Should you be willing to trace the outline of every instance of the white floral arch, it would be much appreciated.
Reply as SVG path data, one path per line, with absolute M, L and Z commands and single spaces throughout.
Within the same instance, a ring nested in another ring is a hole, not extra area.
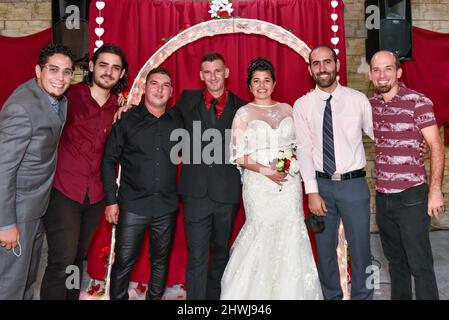
M 170 55 L 182 47 L 199 39 L 218 35 L 239 33 L 263 35 L 278 42 L 286 45 L 291 48 L 308 62 L 308 57 L 311 50 L 303 41 L 287 30 L 277 25 L 262 20 L 238 18 L 210 20 L 195 25 L 183 31 L 171 39 L 155 52 L 147 61 L 143 66 L 135 78 L 127 99 L 128 104 L 138 104 L 144 91 L 144 86 L 146 77 L 149 71 L 163 63 Z

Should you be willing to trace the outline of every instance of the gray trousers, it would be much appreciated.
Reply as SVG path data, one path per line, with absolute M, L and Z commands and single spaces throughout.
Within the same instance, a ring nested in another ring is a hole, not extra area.
M 317 247 L 318 263 L 318 271 L 324 298 L 328 300 L 342 299 L 343 295 L 341 287 L 336 248 L 338 244 L 338 230 L 340 218 L 343 222 L 346 240 L 349 248 L 352 274 L 351 291 L 351 300 L 373 299 L 373 290 L 367 287 L 366 280 L 369 275 L 367 268 L 371 263 L 370 236 L 370 192 L 365 178 L 358 178 L 341 181 L 332 181 L 328 179 L 317 178 L 320 196 L 324 199 L 328 211 L 323 220 L 325 224 L 325 230 L 321 233 L 315 235 Z
M 8 251 L 0 246 L 0 300 L 32 300 L 34 293 L 34 285 L 36 281 L 41 252 L 44 236 L 44 227 L 41 219 L 16 224 L 19 230 L 21 250 L 21 255 L 18 257 L 14 255 L 12 249 Z M 14 251 L 19 254 L 19 246 L 17 246 Z

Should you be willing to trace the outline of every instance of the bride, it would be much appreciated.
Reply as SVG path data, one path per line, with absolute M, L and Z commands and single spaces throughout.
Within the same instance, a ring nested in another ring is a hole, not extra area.
M 273 101 L 271 97 L 276 83 L 273 64 L 267 58 L 258 58 L 249 63 L 247 84 L 254 97 L 254 101 L 240 108 L 234 118 L 232 129 L 231 162 L 237 164 L 242 171 L 243 189 L 242 193 L 246 220 L 231 250 L 231 256 L 222 278 L 222 288 L 221 299 L 261 299 L 265 300 L 286 299 L 322 299 L 322 293 L 307 231 L 304 222 L 301 185 L 299 175 L 280 172 L 276 170 L 273 160 L 277 158 L 280 151 L 293 152 L 295 140 L 291 105 Z

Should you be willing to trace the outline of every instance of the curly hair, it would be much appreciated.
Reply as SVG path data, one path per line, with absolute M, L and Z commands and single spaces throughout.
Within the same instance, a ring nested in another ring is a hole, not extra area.
M 61 54 L 66 56 L 69 57 L 72 62 L 72 69 L 74 69 L 74 55 L 71 50 L 67 46 L 59 44 L 50 44 L 42 48 L 39 54 L 37 63 L 42 69 L 44 66 L 48 61 L 49 57 L 50 57 L 56 54 Z
M 122 64 L 122 68 L 125 72 L 122 78 L 120 78 L 116 85 L 111 89 L 115 94 L 119 94 L 121 91 L 127 87 L 128 63 L 126 57 L 121 48 L 114 44 L 106 43 L 100 47 L 97 51 L 95 51 L 90 61 L 95 65 L 98 58 L 102 53 L 109 53 L 114 54 L 120 57 Z M 84 80 L 90 87 L 93 83 L 93 72 L 89 70 L 89 71 L 84 78 Z
M 273 82 L 275 82 L 275 70 L 273 65 L 269 59 L 263 57 L 259 57 L 251 61 L 248 67 L 248 74 L 247 83 L 248 89 L 250 86 L 252 77 L 254 72 L 257 71 L 269 71 L 271 75 Z

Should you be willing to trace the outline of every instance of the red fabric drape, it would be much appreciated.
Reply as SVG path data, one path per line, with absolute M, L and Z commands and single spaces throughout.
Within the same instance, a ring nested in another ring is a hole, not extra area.
M 435 115 L 439 126 L 444 123 L 449 123 L 449 33 L 440 33 L 423 29 L 417 27 L 413 27 L 412 35 L 413 51 L 413 60 L 405 61 L 402 66 L 403 72 L 402 79 L 407 86 L 426 95 L 433 101 Z
M 47 29 L 38 33 L 22 37 L 10 37 L 0 36 L 0 45 L 1 51 L 0 68 L 2 75 L 0 78 L 0 110 L 8 97 L 16 88 L 19 85 L 35 76 L 35 66 L 37 63 L 37 59 L 41 48 L 51 42 L 51 29 Z
M 290 48 L 264 36 L 239 34 L 237 35 L 223 35 L 201 39 L 182 48 L 170 56 L 164 64 L 173 75 L 174 95 L 172 103 L 177 99 L 183 89 L 203 87 L 199 77 L 200 58 L 208 51 L 217 51 L 223 54 L 231 71 L 227 86 L 242 98 L 251 99 L 246 86 L 247 68 L 250 61 L 260 55 L 271 59 L 276 68 L 277 84 L 273 99 L 293 104 L 296 99 L 315 86 L 309 75 L 305 61 Z M 101 13 L 104 20 L 101 26 L 105 30 L 101 40 L 118 44 L 125 51 L 130 67 L 129 87 L 132 80 L 143 65 L 163 43 L 161 38 L 174 36 L 182 30 L 209 18 L 209 2 L 146 0 L 105 0 L 105 6 Z M 333 35 L 331 15 L 333 11 L 329 0 L 275 0 L 237 1 L 233 0 L 234 17 L 258 19 L 270 22 L 290 30 L 311 48 L 319 44 L 331 45 L 330 40 Z M 181 207 L 179 216 L 174 245 L 171 256 L 168 286 L 185 282 L 186 250 Z M 88 261 L 88 272 L 92 278 L 104 279 L 104 267 L 98 264 L 101 248 L 108 245 L 110 230 L 99 230 L 92 243 Z M 343 4 L 341 0 L 337 8 L 339 32 L 340 83 L 346 84 L 346 69 L 343 9 Z M 148 260 L 140 260 L 131 276 L 131 281 L 148 282 Z M 92 51 L 98 38 L 95 34 L 95 19 L 98 15 L 98 11 L 93 1 L 90 8 L 90 46 Z M 234 239 L 244 221 L 243 209 L 240 209 L 237 218 Z M 143 245 L 142 251 L 148 251 L 147 243 Z

